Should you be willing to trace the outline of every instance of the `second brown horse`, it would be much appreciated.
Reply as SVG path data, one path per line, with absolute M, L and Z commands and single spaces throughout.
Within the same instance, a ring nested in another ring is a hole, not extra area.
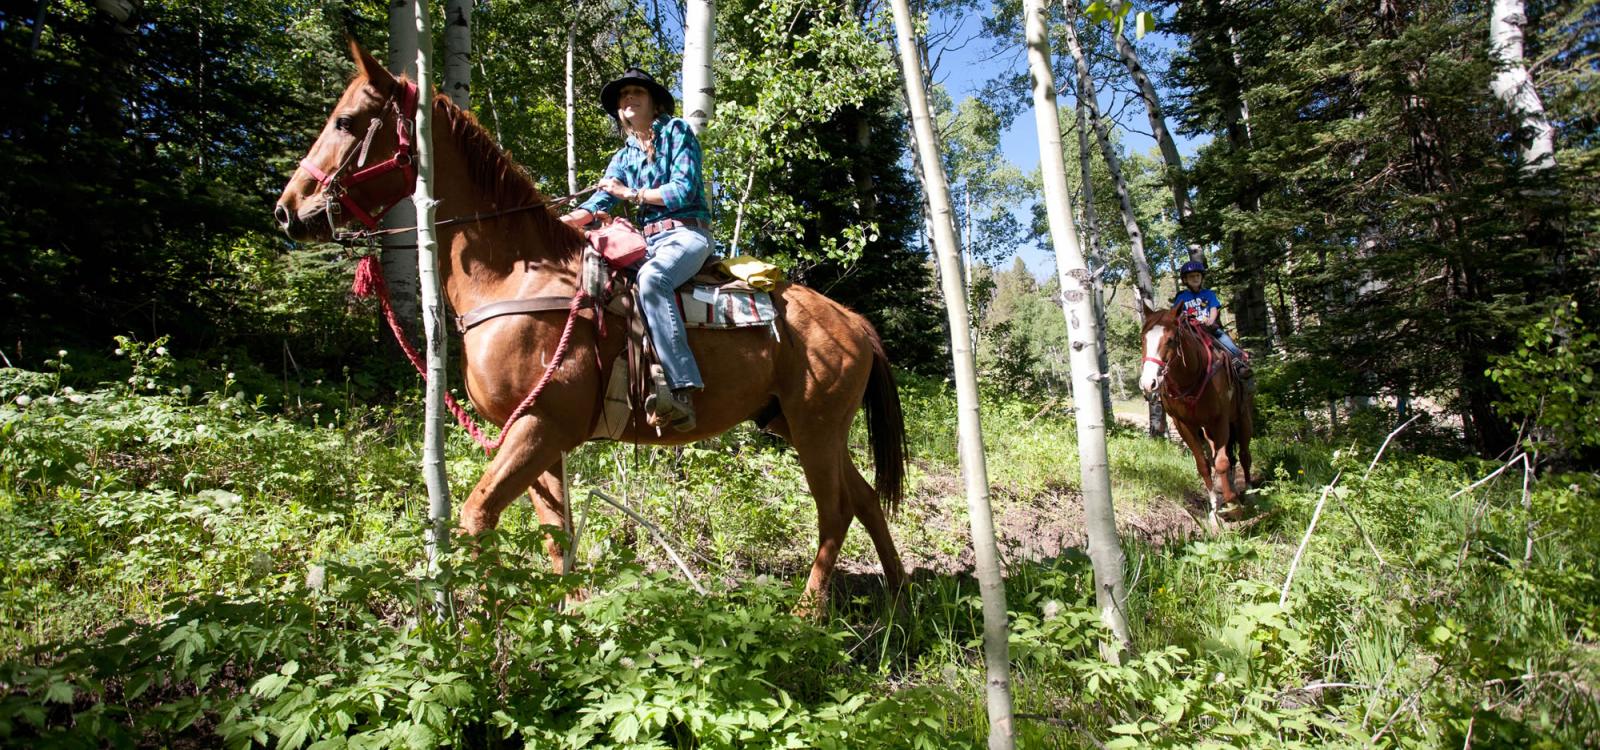
M 849 525 L 859 518 L 875 545 L 891 592 L 904 582 L 904 572 L 884 514 L 902 498 L 906 456 L 903 417 L 891 370 L 878 335 L 867 320 L 807 287 L 783 283 L 772 293 L 779 316 L 775 336 L 765 328 L 690 332 L 690 346 L 705 375 L 706 389 L 695 396 L 699 427 L 690 433 L 659 433 L 635 424 L 621 438 L 630 442 L 661 445 L 681 444 L 717 435 L 775 406 L 778 414 L 766 427 L 793 444 L 818 510 L 819 545 L 801 603 L 803 608 L 821 609 Z M 503 424 L 551 365 L 558 368 L 533 406 L 504 429 L 504 441 L 461 509 L 460 527 L 471 534 L 495 527 L 503 511 L 524 492 L 532 494 L 541 523 L 570 529 L 570 509 L 563 506 L 558 464 L 561 455 L 590 439 L 611 364 L 625 343 L 622 320 L 607 320 L 604 339 L 590 318 L 574 326 L 568 355 L 558 363 L 547 363 L 563 332 L 566 310 L 496 317 L 463 334 L 467 390 L 480 415 Z M 366 52 L 352 44 L 358 72 L 280 198 L 275 212 L 283 231 L 298 241 L 326 241 L 350 214 L 364 215 L 411 194 L 406 169 L 354 181 L 361 164 L 405 152 L 408 114 L 401 102 L 416 101 L 406 80 L 393 77 Z M 584 238 L 543 207 L 440 228 L 440 275 L 447 300 L 457 315 L 497 301 L 575 294 Z M 548 202 L 473 118 L 442 96 L 422 98 L 433 110 L 434 181 L 439 222 Z M 865 408 L 876 471 L 876 492 L 853 464 L 847 441 L 856 410 Z M 546 547 L 556 569 L 563 569 L 563 549 L 552 541 Z
M 1208 522 L 1214 530 L 1220 527 L 1220 508 L 1238 500 L 1231 478 L 1233 463 L 1230 458 L 1235 449 L 1242 469 L 1244 490 L 1249 490 L 1253 425 L 1251 396 L 1242 385 L 1219 346 L 1208 340 L 1209 335 L 1176 311 L 1158 309 L 1145 300 L 1143 306 L 1143 361 L 1139 386 L 1148 398 L 1159 394 L 1163 406 L 1195 460 L 1198 472 L 1208 493 Z

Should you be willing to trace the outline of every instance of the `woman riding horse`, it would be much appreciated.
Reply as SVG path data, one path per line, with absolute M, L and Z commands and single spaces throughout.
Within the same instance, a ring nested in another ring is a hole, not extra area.
M 327 241 L 356 220 L 372 229 L 385 208 L 412 195 L 415 185 L 411 120 L 419 106 L 432 106 L 433 191 L 438 204 L 439 279 L 445 297 L 462 324 L 462 364 L 467 392 L 482 417 L 502 426 L 498 450 L 460 509 L 460 528 L 474 534 L 495 527 L 506 507 L 530 490 L 542 524 L 570 530 L 572 518 L 561 489 L 560 455 L 595 437 L 605 389 L 628 337 L 603 334 L 625 326 L 616 314 L 584 307 L 579 281 L 584 240 L 580 232 L 559 220 L 547 199 L 472 116 L 441 96 L 429 96 L 352 44 L 358 71 L 280 197 L 274 213 L 283 231 L 295 241 Z M 689 331 L 688 342 L 704 369 L 705 392 L 693 430 L 659 432 L 629 420 L 613 439 L 649 445 L 675 445 L 711 437 L 754 418 L 792 444 L 817 508 L 817 547 L 801 608 L 820 614 L 849 527 L 858 520 L 872 539 L 891 591 L 906 580 L 884 513 L 903 499 L 906 468 L 904 418 L 883 343 L 868 320 L 801 284 L 780 283 L 771 293 L 779 317 L 772 327 Z M 864 412 L 875 477 L 870 485 L 853 464 L 850 435 L 857 411 Z M 652 208 L 679 199 L 664 183 L 632 186 Z M 675 121 L 650 129 L 658 169 Z M 554 570 L 565 570 L 566 553 L 553 536 L 546 543 Z
M 630 69 L 601 89 L 600 104 L 618 125 L 627 141 L 613 156 L 594 196 L 561 219 L 576 228 L 588 225 L 600 213 L 610 209 L 619 201 L 635 204 L 649 250 L 638 274 L 640 305 L 671 389 L 671 399 L 645 407 L 680 432 L 695 428 L 691 394 L 704 386 L 674 300 L 674 290 L 697 274 L 712 250 L 709 215 L 702 185 L 701 148 L 688 122 L 671 115 L 676 101 L 668 91 L 642 70 Z

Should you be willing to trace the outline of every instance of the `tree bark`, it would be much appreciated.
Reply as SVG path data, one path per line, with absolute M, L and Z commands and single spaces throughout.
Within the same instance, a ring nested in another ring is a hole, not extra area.
M 984 620 L 983 636 L 986 671 L 986 704 L 989 723 L 988 747 L 992 750 L 1010 750 L 1015 745 L 1009 672 L 1008 620 L 1004 584 L 994 532 L 982 435 L 978 389 L 967 307 L 965 303 L 951 199 L 942 166 L 913 33 L 913 24 L 907 0 L 891 0 L 901 65 L 924 186 L 932 211 L 930 215 L 938 255 L 941 286 L 947 309 L 957 393 L 961 459 L 968 504 Z
M 1524 176 L 1531 176 L 1556 166 L 1554 147 L 1554 129 L 1547 116 L 1538 92 L 1524 63 L 1524 26 L 1526 18 L 1523 0 L 1494 0 L 1490 20 L 1490 57 L 1497 69 L 1490 83 L 1491 92 L 1504 104 L 1518 125 L 1513 137 L 1520 146 L 1522 162 L 1520 170 Z
M 569 25 L 565 57 L 565 125 L 567 178 L 569 194 L 576 193 L 578 189 L 577 178 L 575 134 L 575 80 L 574 58 L 577 36 L 577 26 L 582 5 L 582 0 L 578 0 L 573 9 L 573 17 Z
M 425 429 L 422 452 L 422 468 L 429 498 L 429 527 L 426 540 L 430 569 L 435 567 L 440 556 L 448 551 L 451 510 L 444 452 L 444 399 L 447 387 L 446 345 L 443 307 L 438 276 L 434 222 L 436 202 L 433 198 L 432 87 L 430 70 L 432 47 L 427 0 L 414 0 L 414 16 L 416 83 L 420 94 L 416 115 L 416 157 L 417 177 L 413 200 L 417 217 L 417 260 L 426 347 Z
M 1123 607 L 1126 596 L 1123 578 L 1124 557 L 1116 531 L 1109 476 L 1104 417 L 1099 399 L 1089 395 L 1105 387 L 1106 375 L 1098 370 L 1094 349 L 1096 323 L 1092 308 L 1093 284 L 1074 232 L 1061 145 L 1044 5 L 1046 0 L 1025 0 L 1024 6 L 1028 54 L 1033 80 L 1033 97 L 1046 202 L 1071 350 L 1070 361 L 1075 393 L 1084 395 L 1074 399 L 1082 488 L 1089 552 L 1094 572 L 1097 607 L 1102 621 L 1113 633 L 1117 642 L 1101 648 L 1107 658 L 1120 663 L 1122 655 L 1133 647 Z M 1080 69 L 1082 101 L 1092 101 L 1085 68 Z M 1068 31 L 1069 44 L 1076 47 L 1075 32 Z M 1082 66 L 1081 54 L 1074 55 Z
M 711 65 L 714 42 L 714 10 L 712 0 L 687 0 L 685 14 L 683 67 L 682 80 L 684 120 L 688 122 L 695 134 L 699 136 L 714 114 L 714 82 Z
M 1097 269 L 1103 269 L 1107 263 L 1097 224 L 1087 130 L 1088 124 L 1085 104 L 1080 96 L 1076 112 L 1076 128 L 1078 140 L 1078 152 L 1082 186 L 1081 193 L 1084 209 L 1084 236 L 1087 241 L 1087 257 L 1093 261 Z M 1110 374 L 1109 354 L 1106 338 L 1106 319 L 1102 276 L 1096 276 L 1094 284 L 1094 312 L 1096 323 L 1096 346 L 1098 371 Z M 1109 420 L 1115 421 L 1115 414 L 1110 389 L 1101 387 L 1102 410 Z
M 472 0 L 447 0 L 446 19 L 444 37 L 446 53 L 444 63 L 443 92 L 461 109 L 470 109 L 471 71 L 472 46 L 471 33 Z
M 1173 195 L 1175 211 L 1180 228 L 1187 227 L 1194 210 L 1189 199 L 1186 172 L 1174 139 L 1167 127 L 1164 113 L 1157 90 L 1144 69 L 1134 46 L 1122 33 L 1113 29 L 1112 38 L 1114 45 L 1137 88 L 1147 113 L 1148 120 L 1166 166 L 1166 178 Z M 1194 241 L 1184 232 L 1188 255 L 1191 261 L 1204 261 L 1204 252 L 1199 243 Z M 1120 6 L 1113 13 L 1120 13 Z
M 391 291 L 392 305 L 398 318 L 409 332 L 415 332 L 420 315 L 417 240 L 413 229 L 386 236 L 381 259 L 385 276 Z M 415 79 L 418 41 L 415 0 L 391 0 L 389 4 L 389 42 L 388 67 L 392 73 Z M 399 201 L 384 218 L 381 225 L 390 229 L 407 229 L 416 226 L 417 214 L 413 202 Z M 421 101 L 426 101 L 426 91 L 418 94 Z

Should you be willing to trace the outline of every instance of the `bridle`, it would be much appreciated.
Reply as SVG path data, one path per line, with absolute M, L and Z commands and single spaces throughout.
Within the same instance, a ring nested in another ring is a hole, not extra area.
M 1164 384 L 1167 396 L 1180 402 L 1193 405 L 1197 401 L 1215 374 L 1213 355 L 1211 348 L 1202 337 L 1199 345 L 1205 356 L 1205 363 L 1202 369 L 1203 375 L 1194 386 L 1183 392 L 1177 392 L 1174 382 L 1166 379 L 1168 363 L 1156 357 L 1145 355 L 1141 361 L 1158 365 L 1157 379 Z M 1177 327 L 1168 339 L 1174 342 L 1181 359 L 1183 350 L 1181 343 L 1176 341 L 1176 337 L 1181 337 L 1186 329 L 1198 336 L 1198 324 L 1191 317 L 1180 317 Z M 1157 354 L 1161 354 L 1158 346 Z
M 323 195 L 330 224 L 335 226 L 339 223 L 335 217 L 341 207 L 370 229 L 376 229 L 379 221 L 393 206 L 414 192 L 416 177 L 411 128 L 418 104 L 418 88 L 413 82 L 401 80 L 398 100 L 392 95 L 385 103 L 385 108 L 394 111 L 397 144 L 394 154 L 382 162 L 363 168 L 368 150 L 382 122 L 375 117 L 360 147 L 347 153 L 331 173 L 325 173 L 306 157 L 298 164 L 319 184 L 319 194 Z M 403 174 L 406 183 L 379 202 L 375 211 L 364 208 L 347 192 L 350 187 L 376 179 L 397 170 Z M 354 159 L 357 172 L 341 177 Z

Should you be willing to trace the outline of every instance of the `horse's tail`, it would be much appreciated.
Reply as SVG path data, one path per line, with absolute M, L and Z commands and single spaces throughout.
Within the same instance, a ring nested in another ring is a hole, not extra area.
M 891 513 L 896 510 L 903 497 L 907 457 L 904 417 L 894 377 L 881 338 L 871 324 L 863 320 L 873 351 L 873 364 L 863 401 L 867 416 L 868 439 L 873 451 L 876 490 L 882 504 Z

